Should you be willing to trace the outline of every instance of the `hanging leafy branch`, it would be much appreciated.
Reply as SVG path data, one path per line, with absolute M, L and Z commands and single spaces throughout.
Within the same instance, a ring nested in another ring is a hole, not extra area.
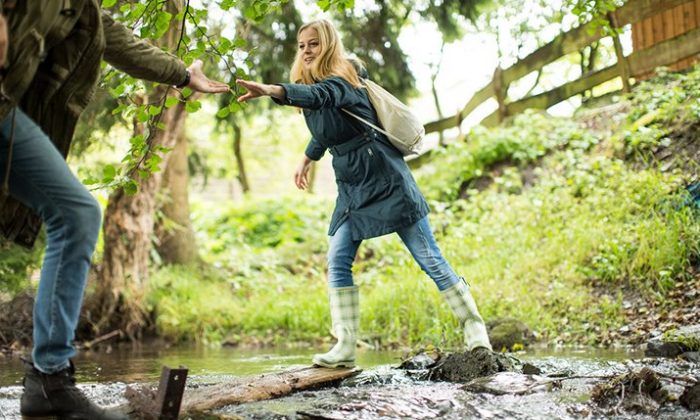
M 620 7 L 624 2 L 624 0 L 565 0 L 564 4 L 569 7 L 576 16 L 578 16 L 579 22 L 583 23 L 592 22 L 594 30 L 600 28 L 607 34 L 612 34 L 619 31 L 619 29 L 613 28 L 607 16 L 611 12 Z

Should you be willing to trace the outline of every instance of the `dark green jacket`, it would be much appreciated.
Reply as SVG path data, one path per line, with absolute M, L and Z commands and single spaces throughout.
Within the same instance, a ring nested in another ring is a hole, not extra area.
M 338 194 L 328 233 L 333 236 L 342 223 L 350 223 L 353 240 L 361 240 L 391 233 L 416 222 L 428 214 L 429 208 L 400 152 L 389 143 L 385 136 L 341 111 L 343 107 L 379 126 L 376 114 L 369 101 L 365 89 L 357 89 L 340 77 L 331 77 L 312 85 L 294 84 L 281 84 L 287 93 L 284 104 L 302 108 L 312 138 L 306 149 L 306 155 L 313 160 L 319 160 L 328 149 L 333 156 L 333 164 L 338 190 Z
M 65 156 L 68 152 L 78 118 L 94 94 L 101 73 L 100 65 L 103 58 L 115 67 L 137 78 L 169 84 L 178 84 L 184 80 L 186 69 L 181 61 L 146 42 L 135 38 L 132 31 L 118 23 L 102 11 L 97 0 L 17 0 L 12 2 L 5 0 L 5 15 L 8 22 L 9 36 L 8 62 L 0 75 L 0 119 L 4 118 L 16 104 L 39 125 Z M 0 230 L 9 239 L 26 246 L 33 244 L 40 227 L 40 220 L 37 215 L 10 197 L 0 204 Z

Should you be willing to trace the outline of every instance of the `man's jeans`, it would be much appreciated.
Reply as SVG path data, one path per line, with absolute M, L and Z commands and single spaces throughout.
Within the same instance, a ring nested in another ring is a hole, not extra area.
M 16 112 L 13 151 L 9 184 L 11 195 L 38 213 L 45 224 L 47 233 L 47 244 L 33 314 L 33 360 L 36 367 L 45 373 L 53 373 L 69 366 L 69 358 L 75 354 L 73 343 L 88 271 L 100 228 L 101 216 L 100 208 L 97 202 L 71 171 L 61 155 L 41 129 L 18 108 Z M 12 111 L 0 123 L 0 174 L 5 174 L 12 120 Z
M 457 283 L 460 279 L 444 258 L 435 240 L 426 216 L 414 224 L 396 231 L 421 268 L 436 284 L 439 290 L 445 290 Z M 351 268 L 361 241 L 352 240 L 349 223 L 345 222 L 330 239 L 330 244 L 328 254 L 328 279 L 330 288 L 348 287 L 353 285 L 353 281 Z

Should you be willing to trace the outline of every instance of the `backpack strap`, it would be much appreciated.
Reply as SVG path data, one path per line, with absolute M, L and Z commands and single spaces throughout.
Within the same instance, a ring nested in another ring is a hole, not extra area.
M 370 122 L 366 119 L 359 116 L 344 108 L 341 108 L 341 110 L 362 122 L 374 129 L 382 133 L 388 137 L 393 139 L 401 143 L 401 140 L 395 137 L 395 136 L 374 124 Z

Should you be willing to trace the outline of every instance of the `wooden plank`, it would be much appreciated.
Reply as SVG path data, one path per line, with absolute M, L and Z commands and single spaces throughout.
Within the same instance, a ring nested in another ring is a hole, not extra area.
M 673 10 L 667 10 L 663 12 L 663 19 L 665 24 L 664 29 L 664 40 L 670 39 L 680 34 L 677 29 L 675 25 L 675 21 L 674 17 Z
M 661 12 L 692 1 L 694 0 L 630 0 L 613 12 L 619 25 L 623 26 L 628 24 L 637 22 Z
M 696 20 L 695 7 L 694 2 L 683 5 L 684 15 L 684 25 L 687 31 L 698 27 Z M 687 58 L 681 62 L 679 66 L 679 70 L 689 67 L 693 62 L 693 58 Z
M 540 94 L 525 98 L 507 105 L 507 111 L 509 115 L 514 115 L 522 112 L 527 109 L 546 109 L 573 96 L 581 93 L 609 80 L 613 79 L 619 75 L 617 64 L 607 68 L 593 72 L 581 78 Z M 487 127 L 497 126 L 498 120 L 497 112 L 494 112 L 481 121 L 481 124 Z
M 667 65 L 688 57 L 694 56 L 700 53 L 700 28 L 696 28 L 684 34 L 656 45 L 648 49 L 633 52 L 627 59 L 630 65 L 631 72 L 633 76 L 640 75 L 653 70 L 657 67 Z
M 661 13 L 656 15 L 652 16 L 651 21 L 653 37 L 653 43 L 655 44 L 664 41 L 664 23 L 663 14 Z
M 639 23 L 636 23 L 632 24 L 632 44 L 633 50 L 637 50 L 642 48 L 641 45 L 642 41 L 640 33 L 641 29 L 641 24 Z
M 474 94 L 464 107 L 458 114 L 425 124 L 426 134 L 433 132 L 441 131 L 459 126 L 461 123 L 471 112 L 488 99 L 494 95 L 493 83 L 492 82 Z
M 558 59 L 567 54 L 579 51 L 586 46 L 602 38 L 603 34 L 600 30 L 594 30 L 592 23 L 587 23 L 560 35 L 534 52 L 503 71 L 503 83 L 507 85 L 540 68 Z
M 230 405 L 277 398 L 298 391 L 314 387 L 329 386 L 341 380 L 358 374 L 361 370 L 353 369 L 333 369 L 314 367 L 303 367 L 289 370 L 282 372 L 239 378 L 230 382 L 187 390 L 182 408 L 182 414 L 194 414 Z
M 643 27 L 645 42 L 644 49 L 649 48 L 654 45 L 653 22 L 651 18 L 643 20 Z
M 618 34 L 614 33 L 612 37 L 617 60 L 617 65 L 623 85 L 623 91 L 627 93 L 631 91 L 630 81 L 629 83 L 630 75 L 629 65 L 624 54 L 620 39 Z M 608 17 L 610 25 L 614 29 L 619 27 L 613 14 L 609 12 Z

